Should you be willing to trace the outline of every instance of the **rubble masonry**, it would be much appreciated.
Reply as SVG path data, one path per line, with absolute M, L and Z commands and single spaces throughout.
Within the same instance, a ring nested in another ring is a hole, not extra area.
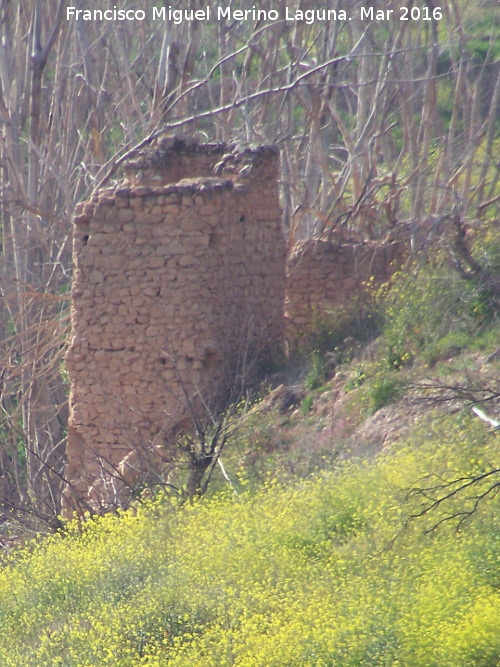
M 223 395 L 235 372 L 254 355 L 263 360 L 281 349 L 284 335 L 285 249 L 278 192 L 279 153 L 275 147 L 244 148 L 167 139 L 133 157 L 125 167 L 125 182 L 100 192 L 89 201 L 78 206 L 74 218 L 74 260 L 72 338 L 66 361 L 71 383 L 66 476 L 71 485 L 66 492 L 66 510 L 106 506 L 115 490 L 112 473 L 131 452 L 164 446 L 170 433 L 189 418 L 188 400 L 212 400 Z

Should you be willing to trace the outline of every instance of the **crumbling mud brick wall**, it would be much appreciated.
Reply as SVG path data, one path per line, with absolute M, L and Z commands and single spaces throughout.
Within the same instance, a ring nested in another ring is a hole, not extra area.
M 74 218 L 74 262 L 72 338 L 66 361 L 71 383 L 66 476 L 70 483 L 65 493 L 66 511 L 105 507 L 116 503 L 116 470 L 130 453 L 161 447 L 173 431 L 191 418 L 189 402 L 198 410 L 201 401 L 222 397 L 232 376 L 257 355 L 261 360 L 281 349 L 284 334 L 285 250 L 278 193 L 279 152 L 273 147 L 246 148 L 166 139 L 134 156 L 125 167 L 125 182 L 97 193 L 91 200 L 78 206 Z
M 287 336 L 291 342 L 306 334 L 321 324 L 322 318 L 327 315 L 331 316 L 340 308 L 354 305 L 356 299 L 363 299 L 368 284 L 376 286 L 386 282 L 407 256 L 409 249 L 408 239 L 398 238 L 385 242 L 367 242 L 361 243 L 331 240 L 310 240 L 297 243 L 287 259 L 287 286 L 285 308 L 287 327 Z

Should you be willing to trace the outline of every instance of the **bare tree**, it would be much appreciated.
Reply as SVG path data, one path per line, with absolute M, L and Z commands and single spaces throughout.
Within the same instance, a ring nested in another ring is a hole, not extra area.
M 405 522 L 405 526 L 416 520 L 425 521 L 426 532 L 432 532 L 444 524 L 452 523 L 458 532 L 464 523 L 476 513 L 486 501 L 494 499 L 500 490 L 500 469 L 495 462 L 486 460 L 475 466 L 471 465 L 471 471 L 450 471 L 427 474 L 413 483 L 406 493 L 406 499 L 412 508 Z M 445 407 L 448 411 L 455 412 L 471 409 L 472 413 L 491 428 L 491 437 L 498 437 L 500 422 L 496 417 L 500 410 L 500 382 L 497 376 L 478 372 L 467 374 L 465 378 L 459 381 L 447 383 L 437 378 L 414 384 L 412 388 L 418 399 L 430 407 Z
M 454 475 L 449 473 L 445 475 L 433 474 L 417 480 L 407 494 L 407 501 L 417 503 L 417 507 L 408 517 L 405 522 L 406 527 L 412 522 L 419 519 L 424 519 L 429 522 L 425 532 L 429 534 L 448 522 L 454 524 L 457 531 L 461 529 L 465 521 L 474 515 L 486 500 L 491 500 L 495 498 L 500 490 L 500 468 L 490 466 L 487 470 L 475 473 Z

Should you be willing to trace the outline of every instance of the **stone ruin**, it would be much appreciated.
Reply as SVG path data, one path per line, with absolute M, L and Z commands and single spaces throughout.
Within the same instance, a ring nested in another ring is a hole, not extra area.
M 64 495 L 64 512 L 100 511 L 120 504 L 120 488 L 141 478 L 149 467 L 164 459 L 176 435 L 191 430 L 195 415 L 222 408 L 237 377 L 250 374 L 256 360 L 264 362 L 282 352 L 285 336 L 292 343 L 312 331 L 322 317 L 363 297 L 366 282 L 376 285 L 385 282 L 408 254 L 408 238 L 362 243 L 333 238 L 298 242 L 287 259 L 279 203 L 279 152 L 275 146 L 243 147 L 166 138 L 132 156 L 125 165 L 125 181 L 102 191 L 77 207 L 74 218 L 74 261 L 72 338 L 66 360 L 71 383 L 66 476 L 69 483 Z
M 142 472 L 140 453 L 165 449 L 177 431 L 187 429 L 195 411 L 220 407 L 235 377 L 251 367 L 254 359 L 265 360 L 280 352 L 284 338 L 285 248 L 279 203 L 279 154 L 276 147 L 247 148 L 221 144 L 200 144 L 177 139 L 164 139 L 132 156 L 126 165 L 124 182 L 99 192 L 76 209 L 74 219 L 74 260 L 72 338 L 66 361 L 71 383 L 66 478 L 70 483 L 65 492 L 65 512 L 106 509 L 117 504 L 117 476 Z M 122 467 L 128 461 L 128 474 Z

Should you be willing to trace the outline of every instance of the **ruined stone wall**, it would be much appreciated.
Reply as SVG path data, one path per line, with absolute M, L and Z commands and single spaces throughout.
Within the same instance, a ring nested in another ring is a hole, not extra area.
M 66 476 L 71 483 L 66 500 L 69 509 L 90 501 L 93 506 L 114 502 L 113 472 L 131 452 L 162 446 L 175 429 L 189 420 L 188 400 L 212 400 L 222 396 L 243 358 L 247 364 L 255 354 L 261 359 L 276 352 L 283 342 L 283 306 L 285 286 L 285 249 L 278 198 L 278 151 L 272 147 L 251 149 L 168 140 L 135 156 L 125 168 L 126 181 L 99 193 L 90 201 L 77 206 L 74 222 L 73 338 L 66 358 L 71 384 Z
M 319 323 L 326 314 L 333 315 L 336 309 L 355 303 L 355 299 L 362 299 L 366 291 L 366 284 L 379 285 L 387 281 L 395 270 L 404 260 L 408 252 L 408 240 L 400 239 L 384 242 L 371 242 L 359 243 L 342 241 L 310 240 L 297 243 L 287 259 L 287 285 L 285 307 L 285 313 L 287 321 L 287 336 L 291 340 L 306 334 Z

